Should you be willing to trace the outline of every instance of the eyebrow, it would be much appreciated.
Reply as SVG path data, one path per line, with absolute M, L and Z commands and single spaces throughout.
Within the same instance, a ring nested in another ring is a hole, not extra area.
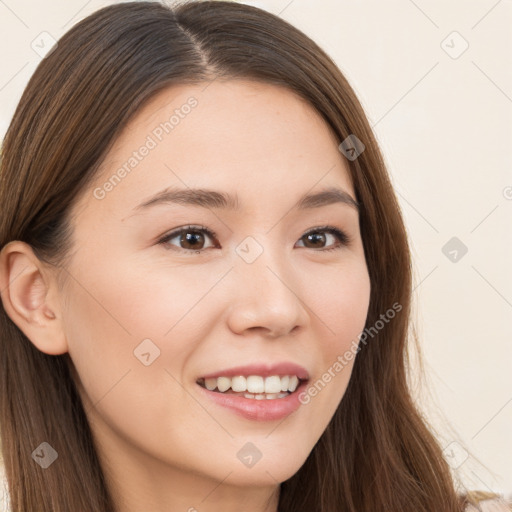
M 237 195 L 233 196 L 219 191 L 201 188 L 193 189 L 178 189 L 166 188 L 134 208 L 135 212 L 138 213 L 150 207 L 161 204 L 178 204 L 215 209 L 222 209 L 234 211 L 240 211 L 240 206 Z M 360 203 L 353 198 L 350 194 L 342 189 L 334 187 L 330 187 L 317 192 L 303 195 L 294 206 L 293 209 L 303 210 L 316 208 L 339 203 L 349 205 L 359 212 L 360 208 Z

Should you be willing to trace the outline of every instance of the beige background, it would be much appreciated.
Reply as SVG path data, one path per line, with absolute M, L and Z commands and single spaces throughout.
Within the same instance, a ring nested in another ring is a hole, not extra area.
M 512 147 L 512 2 L 508 0 L 473 1 L 360 1 L 265 0 L 250 2 L 283 17 L 311 36 L 335 59 L 361 100 L 383 150 L 404 213 L 414 255 L 417 326 L 426 363 L 427 383 L 432 391 L 432 399 L 413 384 L 419 402 L 438 431 L 454 471 L 468 487 L 512 495 L 512 271 Z M 23 1 L 7 0 L 0 2 L 0 138 L 4 134 L 23 89 L 41 57 L 30 46 L 45 31 L 57 39 L 76 22 L 109 2 L 94 0 Z M 442 252 L 443 246 L 456 236 L 469 250 L 454 263 L 453 246 Z

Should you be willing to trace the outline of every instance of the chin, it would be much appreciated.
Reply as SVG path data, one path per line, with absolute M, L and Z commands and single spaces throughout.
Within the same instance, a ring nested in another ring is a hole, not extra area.
M 226 482 L 233 485 L 248 486 L 274 486 L 283 482 L 295 475 L 303 464 L 308 454 L 303 459 L 299 460 L 295 457 L 290 457 L 290 454 L 282 454 L 275 452 L 266 458 L 263 453 L 261 458 L 251 466 L 246 466 L 237 460 L 237 464 L 233 467 L 226 467 L 225 475 L 232 471 Z

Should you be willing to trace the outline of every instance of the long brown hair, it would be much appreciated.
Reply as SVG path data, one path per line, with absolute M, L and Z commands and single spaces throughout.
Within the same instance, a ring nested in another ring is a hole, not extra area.
M 61 267 L 71 255 L 72 241 L 68 214 L 79 193 L 86 189 L 122 128 L 151 97 L 168 86 L 240 77 L 284 86 L 303 97 L 322 115 L 340 142 L 355 134 L 365 147 L 357 158 L 348 158 L 349 171 L 360 206 L 360 226 L 371 283 L 371 294 L 366 326 L 372 335 L 357 354 L 348 388 L 330 423 L 299 471 L 280 486 L 279 512 L 392 512 L 459 512 L 463 507 L 438 441 L 414 403 L 407 382 L 407 345 L 411 305 L 411 258 L 402 216 L 380 150 L 354 91 L 330 57 L 307 36 L 277 16 L 251 6 L 221 1 L 198 1 L 170 7 L 152 2 L 127 2 L 105 7 L 78 23 L 58 41 L 57 47 L 38 65 L 22 96 L 3 143 L 0 177 L 0 248 L 15 239 L 28 243 L 40 259 Z M 110 512 L 116 510 L 105 481 L 86 416 L 73 379 L 72 364 L 68 354 L 49 355 L 36 349 L 1 307 L 0 350 L 0 432 L 13 512 L 31 511 L 54 512 L 84 511 Z M 58 461 L 42 472 L 29 454 L 45 440 L 58 451 Z M 399 313 L 381 329 L 374 329 L 380 318 L 394 304 L 402 305 Z

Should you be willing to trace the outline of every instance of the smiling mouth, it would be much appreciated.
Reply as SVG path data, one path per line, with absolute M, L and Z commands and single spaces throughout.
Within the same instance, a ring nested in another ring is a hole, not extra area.
M 299 386 L 308 379 L 299 379 L 296 375 L 274 376 L 265 378 L 253 375 L 248 377 L 242 376 L 210 378 L 208 379 L 200 378 L 195 382 L 202 387 L 210 391 L 221 394 L 230 394 L 256 400 L 275 399 L 286 398 L 296 391 Z

